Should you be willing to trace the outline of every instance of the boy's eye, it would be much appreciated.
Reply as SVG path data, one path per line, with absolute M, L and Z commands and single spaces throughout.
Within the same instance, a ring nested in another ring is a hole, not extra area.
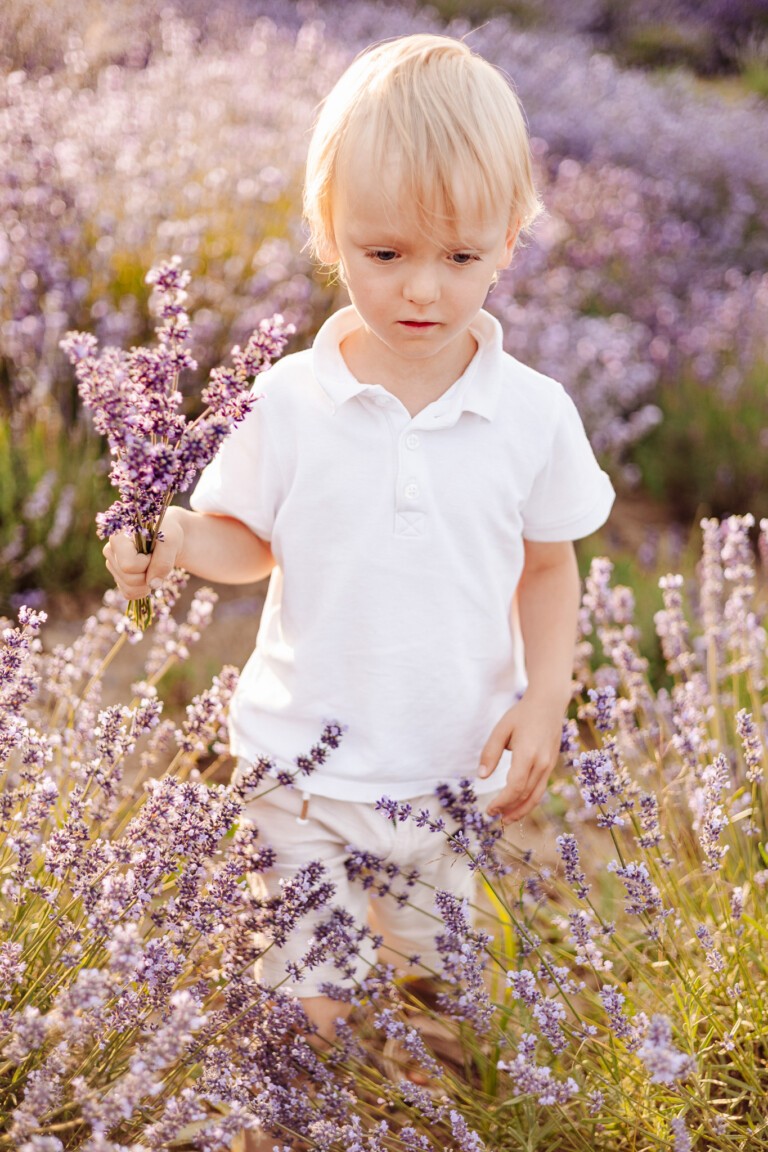
M 468 264 L 478 258 L 475 254 L 466 252 L 460 252 L 456 253 L 451 253 L 451 261 L 461 266 Z
M 382 249 L 368 251 L 366 255 L 370 258 L 380 262 L 391 262 L 396 258 L 397 254 L 394 250 Z

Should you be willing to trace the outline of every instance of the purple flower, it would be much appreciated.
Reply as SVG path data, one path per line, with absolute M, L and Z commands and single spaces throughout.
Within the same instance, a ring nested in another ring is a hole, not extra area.
M 536 1045 L 535 1037 L 524 1033 L 519 1043 L 518 1053 L 512 1061 L 498 1061 L 499 1070 L 507 1072 L 511 1078 L 514 1095 L 534 1095 L 542 1106 L 567 1103 L 578 1090 L 576 1082 L 570 1077 L 564 1081 L 559 1081 L 554 1078 L 551 1068 L 536 1064 L 534 1057 Z
M 640 1039 L 635 1028 L 623 1010 L 625 995 L 613 986 L 605 985 L 599 991 L 600 999 L 608 1017 L 611 1031 L 615 1037 L 625 1042 L 627 1047 L 630 1051 L 634 1050 L 640 1045 Z
M 487 1147 L 478 1134 L 470 1129 L 461 1113 L 453 1109 L 449 1115 L 453 1139 L 456 1143 L 458 1152 L 486 1152 Z
M 664 837 L 659 822 L 659 808 L 657 796 L 651 793 L 645 793 L 639 797 L 639 819 L 642 835 L 636 838 L 639 846 L 646 849 L 658 846 Z
M 467 902 L 446 891 L 436 890 L 434 899 L 436 911 L 445 927 L 445 931 L 435 936 L 435 945 L 440 955 L 442 978 L 448 983 L 450 991 L 438 993 L 437 1001 L 440 1009 L 452 1018 L 466 1020 L 481 1034 L 489 1030 L 493 1009 L 484 978 L 487 948 L 491 938 L 487 934 L 472 927 L 467 916 Z
M 616 693 L 612 686 L 606 686 L 600 689 L 588 689 L 588 695 L 592 705 L 597 730 L 602 733 L 609 733 L 615 725 Z
M 16 984 L 21 983 L 27 964 L 21 957 L 24 949 L 21 943 L 7 941 L 0 944 L 0 994 L 9 995 Z
M 552 998 L 543 999 L 533 1006 L 532 1013 L 538 1023 L 541 1034 L 550 1044 L 554 1053 L 557 1054 L 561 1052 L 568 1046 L 568 1042 L 562 1030 L 562 1022 L 566 1017 L 566 1012 L 563 1004 Z
M 670 1127 L 674 1136 L 674 1152 L 691 1152 L 692 1145 L 689 1133 L 686 1126 L 685 1121 L 681 1116 L 670 1120 Z
M 708 869 L 714 871 L 721 869 L 729 846 L 720 843 L 720 837 L 730 822 L 722 803 L 724 791 L 731 787 L 730 769 L 725 756 L 720 752 L 711 764 L 706 767 L 702 773 L 702 786 L 696 789 L 690 801 L 694 812 L 693 828 L 698 834 L 700 844 L 704 853 Z
M 587 909 L 574 909 L 569 912 L 567 922 L 571 930 L 569 939 L 575 948 L 575 958 L 577 963 L 591 966 L 597 970 L 610 970 L 613 962 L 604 960 L 602 952 L 595 942 L 598 932 L 596 928 L 593 914 Z
M 542 997 L 537 985 L 536 979 L 533 973 L 526 969 L 515 972 L 511 971 L 507 973 L 507 986 L 511 989 L 512 998 L 522 1000 L 528 1007 L 533 1007 L 541 1003 Z
M 590 1103 L 589 1108 L 590 1115 L 598 1115 L 605 1103 L 605 1095 L 601 1090 L 597 1089 L 591 1092 L 589 1096 Z
M 761 783 L 764 775 L 763 763 L 764 755 L 763 741 L 750 713 L 745 709 L 740 709 L 736 715 L 736 728 L 741 739 L 747 770 L 746 776 L 749 781 L 756 784 Z
M 654 618 L 657 632 L 670 675 L 685 674 L 690 670 L 695 661 L 695 656 L 689 645 L 689 627 L 683 613 L 683 603 L 680 591 L 684 584 L 683 576 L 670 574 L 659 579 L 659 585 L 663 592 L 664 609 L 656 613 Z
M 565 866 L 565 879 L 574 889 L 576 896 L 581 899 L 585 898 L 590 889 L 585 873 L 579 869 L 580 859 L 578 842 L 575 836 L 571 834 L 561 834 L 556 839 L 556 845 Z
M 638 1055 L 650 1073 L 651 1083 L 672 1085 L 676 1080 L 686 1079 L 695 1069 L 695 1062 L 692 1056 L 679 1051 L 672 1044 L 672 1030 L 671 1023 L 667 1017 L 653 1014 L 644 1041 L 638 1049 Z
M 696 929 L 696 936 L 705 950 L 708 965 L 716 972 L 721 972 L 725 966 L 725 961 L 722 955 L 717 949 L 713 938 L 707 926 L 703 924 L 699 924 Z
M 607 870 L 615 872 L 625 885 L 627 898 L 625 909 L 629 915 L 641 915 L 664 916 L 670 914 L 664 908 L 660 892 L 651 881 L 647 867 L 643 862 L 630 862 L 623 866 L 611 860 L 607 865 Z
M 201 754 L 206 751 L 211 743 L 217 740 L 225 747 L 227 746 L 226 714 L 239 678 L 239 670 L 232 666 L 225 666 L 218 675 L 213 678 L 212 686 L 196 697 L 186 709 L 187 718 L 181 729 L 176 731 L 176 740 L 181 750 L 187 753 Z

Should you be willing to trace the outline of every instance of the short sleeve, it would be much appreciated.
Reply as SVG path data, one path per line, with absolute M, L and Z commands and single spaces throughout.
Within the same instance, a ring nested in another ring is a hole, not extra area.
M 269 426 L 269 396 L 262 396 L 248 415 L 226 438 L 212 462 L 204 469 L 192 494 L 190 504 L 195 511 L 231 516 L 246 524 L 261 539 L 269 541 L 280 500 L 282 487 L 278 456 L 273 446 L 274 436 Z
M 548 458 L 536 477 L 523 508 L 524 537 L 532 541 L 551 542 L 576 539 L 589 535 L 606 521 L 614 500 L 614 491 L 607 474 L 600 468 L 587 438 L 581 419 L 573 402 L 564 390 L 560 390 L 558 412 Z

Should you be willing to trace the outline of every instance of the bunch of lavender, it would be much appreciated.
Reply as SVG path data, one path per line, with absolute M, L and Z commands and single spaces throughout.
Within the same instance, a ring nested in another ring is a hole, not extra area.
M 110 479 L 121 495 L 108 511 L 97 516 L 97 534 L 106 539 L 121 531 L 133 536 L 137 550 L 148 555 L 161 535 L 163 517 L 176 493 L 186 491 L 200 469 L 210 462 L 226 435 L 247 415 L 259 397 L 248 384 L 281 353 L 293 329 L 278 314 L 260 323 L 243 350 L 237 345 L 232 351 L 232 366 L 215 368 L 201 396 L 206 409 L 190 423 L 180 410 L 184 398 L 178 386 L 181 372 L 197 367 L 186 345 L 190 320 L 184 309 L 189 273 L 181 270 L 179 256 L 149 272 L 147 282 L 155 286 L 160 321 L 156 348 L 136 347 L 127 353 L 117 348 L 106 348 L 97 356 L 97 339 L 89 333 L 70 332 L 60 344 L 75 366 L 81 402 L 92 412 L 95 429 L 107 439 L 113 461 Z M 142 630 L 151 622 L 151 602 L 148 596 L 130 603 L 130 616 Z

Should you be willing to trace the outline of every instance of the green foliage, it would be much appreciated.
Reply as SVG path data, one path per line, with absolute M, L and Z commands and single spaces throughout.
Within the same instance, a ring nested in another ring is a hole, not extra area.
M 768 365 L 760 364 L 746 379 L 737 396 L 726 395 L 721 388 L 705 386 L 686 377 L 666 385 L 657 398 L 664 418 L 649 435 L 632 449 L 632 459 L 640 467 L 645 488 L 652 497 L 667 504 L 672 515 L 686 523 L 704 514 L 722 516 L 748 507 L 758 519 L 768 514 Z
M 109 582 L 94 525 L 94 515 L 111 503 L 110 488 L 100 439 L 80 423 L 69 429 L 43 419 L 18 427 L 13 419 L 0 415 L 0 610 L 6 609 L 15 595 L 28 599 L 32 590 L 84 593 L 103 589 Z
M 447 22 L 457 18 L 467 19 L 476 26 L 497 15 L 507 15 L 518 25 L 524 27 L 535 26 L 542 23 L 542 13 L 534 0 L 433 0 L 428 6 L 433 9 Z
M 742 79 L 745 86 L 749 91 L 764 99 L 768 99 L 768 64 L 761 64 L 756 62 L 745 67 L 742 73 Z
M 686 67 L 697 73 L 706 73 L 712 70 L 715 53 L 715 47 L 711 33 L 707 28 L 679 23 L 661 23 L 657 24 L 641 24 L 627 28 L 617 48 L 617 56 L 623 65 L 651 68 Z

